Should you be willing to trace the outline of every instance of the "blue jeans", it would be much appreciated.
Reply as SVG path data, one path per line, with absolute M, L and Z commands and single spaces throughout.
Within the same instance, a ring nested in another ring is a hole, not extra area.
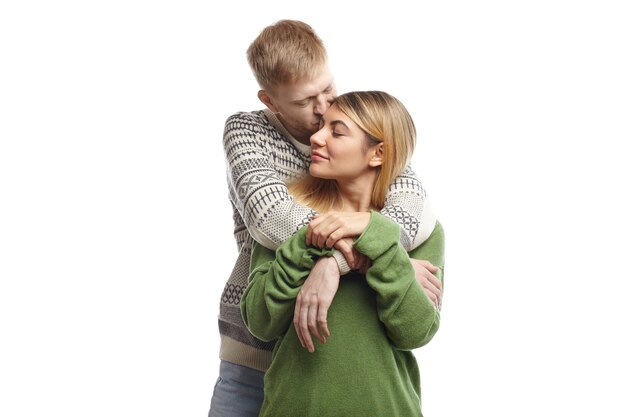
M 215 385 L 208 416 L 211 417 L 258 417 L 263 400 L 263 382 L 264 372 L 253 369 L 221 360 L 218 380 Z

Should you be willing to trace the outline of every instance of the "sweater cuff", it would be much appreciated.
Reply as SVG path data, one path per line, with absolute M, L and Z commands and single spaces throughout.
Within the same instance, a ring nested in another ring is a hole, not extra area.
M 329 248 L 319 248 L 306 245 L 306 228 L 301 228 L 290 238 L 281 244 L 276 253 L 276 258 L 281 258 L 285 262 L 289 261 L 299 268 L 303 268 L 308 270 L 312 269 L 316 262 L 321 257 L 330 257 L 335 249 Z
M 399 241 L 400 233 L 400 226 L 376 211 L 372 211 L 370 221 L 361 236 L 356 240 L 353 246 L 360 252 L 370 258 L 372 261 L 376 259 L 392 246 Z
M 349 265 L 342 252 L 337 250 L 335 250 L 332 255 L 335 259 L 337 262 L 339 268 L 339 272 L 342 276 L 347 274 L 351 269 Z

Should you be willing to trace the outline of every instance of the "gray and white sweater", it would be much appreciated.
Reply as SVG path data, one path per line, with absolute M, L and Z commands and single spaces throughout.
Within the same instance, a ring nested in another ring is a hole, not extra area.
M 233 208 L 234 236 L 240 253 L 222 294 L 218 321 L 221 338 L 220 359 L 263 371 L 270 365 L 273 343 L 262 342 L 250 334 L 243 321 L 240 309 L 240 300 L 248 281 L 251 254 L 253 239 L 268 248 L 273 250 L 311 220 L 315 213 L 311 208 L 297 204 L 289 195 L 285 184 L 307 173 L 310 157 L 310 147 L 299 142 L 292 137 L 273 113 L 267 109 L 261 111 L 235 113 L 226 120 L 223 143 L 227 164 L 227 174 L 229 197 Z M 391 186 L 381 213 L 401 226 L 401 244 L 408 250 L 414 249 L 427 239 L 435 226 L 436 220 L 427 200 L 426 193 L 417 177 L 409 168 L 396 178 Z

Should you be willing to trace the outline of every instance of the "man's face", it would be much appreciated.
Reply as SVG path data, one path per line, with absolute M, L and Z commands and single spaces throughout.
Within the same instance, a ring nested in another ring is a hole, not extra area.
M 293 83 L 277 86 L 270 92 L 266 92 L 270 99 L 271 104 L 265 103 L 279 118 L 288 131 L 299 141 L 306 144 L 310 144 L 310 138 L 319 128 L 321 117 L 329 107 L 336 95 L 336 91 L 332 75 L 326 66 L 314 77 L 299 80 Z

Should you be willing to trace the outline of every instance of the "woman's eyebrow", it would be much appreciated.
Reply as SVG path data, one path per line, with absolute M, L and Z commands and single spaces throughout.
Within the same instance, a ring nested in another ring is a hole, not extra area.
M 349 130 L 349 128 L 346 123 L 341 120 L 334 120 L 330 122 L 330 125 L 334 127 L 334 126 L 339 125 L 343 126 L 344 127 Z

